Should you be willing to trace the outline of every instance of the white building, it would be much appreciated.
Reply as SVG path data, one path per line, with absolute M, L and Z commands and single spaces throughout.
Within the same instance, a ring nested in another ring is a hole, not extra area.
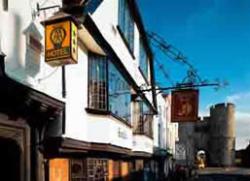
M 21 150 L 18 164 L 22 171 L 7 169 L 6 174 L 11 175 L 18 175 L 18 180 L 53 180 L 58 177 L 67 180 L 88 179 L 86 178 L 111 180 L 115 178 L 133 179 L 130 175 L 135 172 L 139 173 L 152 158 L 154 146 L 158 146 L 164 149 L 170 148 L 174 151 L 174 140 L 176 135 L 170 131 L 175 128 L 168 123 L 166 110 L 168 103 L 162 108 L 163 112 L 159 119 L 159 124 L 163 127 L 158 127 L 160 136 L 152 130 L 153 115 L 157 111 L 155 92 L 151 91 L 142 92 L 140 87 L 154 88 L 153 60 L 152 55 L 137 5 L 134 0 L 76 0 L 72 1 L 66 0 L 43 1 L 37 0 L 2 0 L 0 4 L 0 27 L 1 51 L 6 57 L 1 54 L 0 84 L 3 88 L 1 94 L 2 103 L 0 108 L 0 128 L 6 131 L 0 132 L 0 138 L 14 140 Z M 78 62 L 72 65 L 52 67 L 45 62 L 45 38 L 44 27 L 41 23 L 62 15 L 62 12 L 70 14 L 78 20 Z M 20 132 L 23 137 L 19 138 L 9 136 Z M 12 144 L 8 142 L 6 148 Z
M 171 120 L 171 96 L 166 94 L 163 94 L 158 92 L 157 95 L 157 108 L 158 112 L 159 113 L 154 116 L 153 126 L 154 134 L 154 143 L 155 153 L 159 158 L 162 162 L 158 162 L 158 167 L 160 171 L 159 170 L 160 174 L 164 169 L 165 175 L 168 175 L 170 167 L 172 166 L 172 160 L 175 156 L 175 144 L 177 140 L 178 142 L 178 123 L 172 123 Z
M 171 122 L 171 95 L 164 95 L 164 96 L 166 103 L 166 114 L 167 122 L 166 131 L 167 135 L 166 140 L 167 144 L 167 148 L 170 153 L 171 154 L 172 154 L 174 158 L 175 156 L 176 151 L 175 146 L 177 141 L 179 141 L 178 128 L 178 123 L 175 123 Z

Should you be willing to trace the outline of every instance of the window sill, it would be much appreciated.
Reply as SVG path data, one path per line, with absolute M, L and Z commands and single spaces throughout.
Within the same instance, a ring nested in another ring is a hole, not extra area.
M 124 34 L 119 26 L 120 25 L 117 25 L 117 29 L 119 33 L 127 48 L 130 54 L 135 61 L 135 57 L 134 54 L 129 45 L 128 42 L 125 37 Z
M 130 123 L 126 121 L 120 117 L 111 112 L 110 111 L 110 116 L 111 116 L 116 119 L 118 120 L 130 128 L 132 128 L 132 127 L 131 123 Z
M 144 133 L 140 133 L 136 132 L 136 134 L 134 131 L 133 135 L 139 135 L 148 137 L 149 139 L 153 139 L 153 136 L 148 135 Z
M 85 108 L 86 112 L 90 114 L 100 115 L 107 116 L 107 115 L 112 117 L 120 122 L 130 128 L 132 128 L 132 127 L 131 123 L 130 123 L 126 121 L 120 117 L 109 111 L 101 110 L 90 108 Z
M 99 115 L 109 115 L 110 113 L 111 112 L 104 110 L 100 110 L 91 108 L 87 108 L 85 109 L 87 113 Z

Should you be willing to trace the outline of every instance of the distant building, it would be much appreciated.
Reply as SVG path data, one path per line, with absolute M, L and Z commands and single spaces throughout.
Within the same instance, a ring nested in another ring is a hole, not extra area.
M 156 176 L 166 177 L 169 175 L 170 169 L 173 169 L 173 160 L 175 156 L 175 145 L 177 140 L 178 142 L 178 123 L 171 123 L 170 117 L 171 109 L 171 96 L 167 94 L 164 94 L 157 92 L 157 108 L 158 112 L 159 113 L 154 116 L 153 127 L 154 133 L 153 131 L 154 137 L 154 153 L 156 160 L 155 164 L 156 166 L 156 171 L 155 169 Z M 160 178 L 155 178 L 158 179 Z
M 237 150 L 236 153 L 236 159 L 237 163 L 236 161 L 237 166 L 250 168 L 250 144 L 248 144 L 248 145 L 245 149 Z
M 230 103 L 222 103 L 211 106 L 210 111 L 210 116 L 206 117 L 202 120 L 198 120 L 197 122 L 193 123 L 185 123 L 179 124 L 179 134 L 180 142 L 185 145 L 186 151 L 186 163 L 192 166 L 195 162 L 195 158 L 198 151 L 205 151 L 206 157 L 207 165 L 214 166 L 233 166 L 235 158 L 235 116 L 234 118 L 235 110 L 235 106 Z

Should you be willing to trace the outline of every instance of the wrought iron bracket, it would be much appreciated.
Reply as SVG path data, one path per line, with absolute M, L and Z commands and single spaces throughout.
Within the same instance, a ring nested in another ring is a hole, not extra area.
M 159 90 L 161 92 L 167 90 L 183 89 L 191 88 L 204 87 L 221 87 L 221 84 L 219 83 L 203 83 L 199 84 L 185 83 L 180 83 L 182 84 L 178 84 L 175 86 L 165 87 L 153 88 L 141 90 L 138 91 L 141 92 L 147 92 L 155 90 Z
M 36 15 L 39 16 L 40 15 L 40 11 L 49 10 L 47 9 L 61 8 L 61 6 L 60 5 L 56 5 L 44 7 L 40 7 L 39 3 L 37 3 L 36 6 L 36 12 L 34 13 L 35 17 Z

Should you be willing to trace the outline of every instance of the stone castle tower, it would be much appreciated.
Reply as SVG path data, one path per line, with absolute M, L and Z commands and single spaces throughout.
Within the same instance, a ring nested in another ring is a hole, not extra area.
M 210 158 L 210 164 L 216 166 L 231 166 L 234 164 L 235 148 L 235 118 L 234 116 L 235 108 L 234 104 L 228 103 L 226 104 L 218 104 L 210 108 L 210 118 L 208 122 L 209 129 L 208 136 L 208 143 L 207 147 L 209 152 Z
M 235 116 L 234 118 L 235 110 L 235 105 L 231 103 L 222 103 L 214 105 L 210 109 L 210 116 L 206 117 L 201 122 L 200 120 L 194 123 L 180 123 L 179 128 L 179 142 L 186 145 L 187 161 L 189 164 L 194 164 L 195 156 L 198 151 L 203 150 L 206 152 L 207 160 L 207 164 L 210 166 L 221 166 L 225 167 L 234 165 L 235 149 Z

